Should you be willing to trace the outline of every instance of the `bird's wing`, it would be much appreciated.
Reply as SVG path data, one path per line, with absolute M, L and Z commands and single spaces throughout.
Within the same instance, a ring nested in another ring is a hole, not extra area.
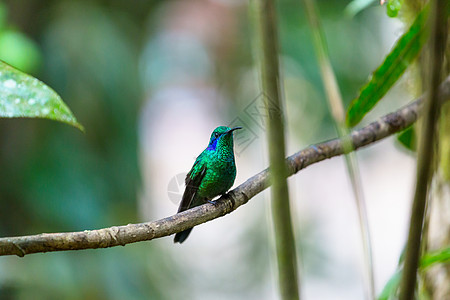
M 206 167 L 206 163 L 199 157 L 194 164 L 194 165 L 187 175 L 185 181 L 186 187 L 179 207 L 178 212 L 181 212 L 189 209 L 201 183 L 206 173 L 207 168 Z

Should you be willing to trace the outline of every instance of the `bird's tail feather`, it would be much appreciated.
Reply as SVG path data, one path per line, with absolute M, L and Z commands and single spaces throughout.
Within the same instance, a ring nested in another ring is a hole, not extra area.
M 177 242 L 181 244 L 182 243 L 186 240 L 193 228 L 190 228 L 178 233 L 177 232 L 174 238 L 174 243 L 178 243 Z

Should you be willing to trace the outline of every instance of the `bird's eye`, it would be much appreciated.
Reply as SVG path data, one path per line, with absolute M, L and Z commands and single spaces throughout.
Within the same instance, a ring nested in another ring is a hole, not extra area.
M 217 133 L 214 133 L 214 137 L 217 138 L 219 137 L 219 133 L 215 132 Z

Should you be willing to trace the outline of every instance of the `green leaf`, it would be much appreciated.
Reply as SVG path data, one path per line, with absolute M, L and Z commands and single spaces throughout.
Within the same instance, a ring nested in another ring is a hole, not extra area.
M 66 123 L 76 127 L 82 131 L 84 131 L 83 125 L 79 124 L 70 110 L 62 100 L 58 94 L 49 87 L 37 79 L 18 70 L 1 61 L 0 62 L 0 117 L 7 118 L 25 117 L 28 118 L 46 118 Z
M 397 141 L 407 149 L 414 152 L 416 151 L 416 135 L 415 130 L 413 126 L 411 126 L 401 132 L 397 135 Z
M 373 74 L 369 82 L 361 89 L 359 97 L 352 101 L 347 112 L 347 117 L 346 121 L 348 126 L 352 127 L 359 123 L 362 119 L 378 102 L 395 83 L 418 55 L 428 37 L 428 32 L 426 24 L 429 10 L 427 5 L 417 16 L 415 20 L 407 32 L 402 35 L 392 50 L 387 56 L 381 65 Z
M 422 270 L 433 265 L 437 263 L 450 263 L 450 247 L 431 253 L 427 253 L 423 255 L 420 261 L 420 267 Z M 400 281 L 402 275 L 403 269 L 400 265 L 399 268 L 389 280 L 384 287 L 377 300 L 385 300 L 396 299 L 396 294 L 399 287 Z
M 450 261 L 450 247 L 443 249 L 436 252 L 431 253 L 427 253 L 422 257 L 420 267 L 422 268 L 426 268 L 433 265 L 437 263 L 449 263 Z
M 398 289 L 402 274 L 402 270 L 397 270 L 394 274 L 389 280 L 384 287 L 378 298 L 378 300 L 385 300 L 394 299 Z
M 400 0 L 388 0 L 386 7 L 387 13 L 388 16 L 392 18 L 396 17 L 397 16 L 400 9 L 401 9 L 402 3 L 404 1 Z

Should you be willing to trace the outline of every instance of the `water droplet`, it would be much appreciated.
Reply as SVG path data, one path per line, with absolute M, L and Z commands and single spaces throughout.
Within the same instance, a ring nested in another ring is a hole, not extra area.
M 45 115 L 49 114 L 50 110 L 48 108 L 44 108 L 42 111 L 42 114 Z
M 21 101 L 21 99 L 20 98 L 16 98 L 15 100 L 15 104 L 19 104 Z
M 9 79 L 7 80 L 2 84 L 7 88 L 11 88 L 11 89 L 16 87 L 17 83 L 13 79 Z
M 30 105 L 34 105 L 36 102 L 37 101 L 33 98 L 31 98 L 28 100 L 28 104 Z

